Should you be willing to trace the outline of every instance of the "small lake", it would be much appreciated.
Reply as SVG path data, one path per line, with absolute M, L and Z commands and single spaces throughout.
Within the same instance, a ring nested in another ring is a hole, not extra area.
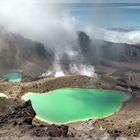
M 7 79 L 9 80 L 7 81 L 14 82 L 21 82 L 22 80 L 22 74 L 17 72 L 18 73 L 10 73 L 0 76 Z
M 128 100 L 130 97 L 126 94 L 124 92 L 109 90 L 97 90 L 93 89 L 63 88 L 65 89 L 60 89 L 41 94 L 37 93 L 28 93 L 23 96 L 22 97 L 23 100 L 28 101 L 26 100 L 31 100 L 33 108 L 35 111 L 37 115 L 36 117 L 41 120 L 50 123 L 60 124 L 74 122 L 85 120 L 92 119 L 104 118 L 109 116 L 120 110 L 124 102 Z

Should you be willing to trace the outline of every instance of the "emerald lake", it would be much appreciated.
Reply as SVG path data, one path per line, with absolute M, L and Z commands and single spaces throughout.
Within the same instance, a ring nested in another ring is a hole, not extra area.
M 9 80 L 7 81 L 14 82 L 21 82 L 22 80 L 22 74 L 20 73 L 10 73 L 0 76 Z
M 120 109 L 125 101 L 126 101 L 130 98 L 126 93 L 118 91 L 108 90 L 85 89 L 72 88 L 63 88 L 65 89 L 60 89 L 41 94 L 37 93 L 28 93 L 22 96 L 22 99 L 26 101 L 31 100 L 33 108 L 37 114 L 36 117 L 41 120 L 49 123 L 53 123 L 60 124 L 74 122 L 91 119 L 104 118 L 111 115 L 120 110 Z

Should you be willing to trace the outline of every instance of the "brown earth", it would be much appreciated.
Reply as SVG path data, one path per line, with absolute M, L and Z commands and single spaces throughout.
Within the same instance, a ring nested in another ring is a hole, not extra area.
M 45 137 L 58 137 L 62 139 L 65 138 L 91 139 L 96 137 L 99 138 L 108 137 L 106 138 L 115 137 L 139 137 L 140 135 L 140 85 L 139 87 L 140 74 L 137 72 L 126 71 L 124 70 L 119 71 L 114 68 L 110 69 L 105 68 L 101 70 L 101 66 L 97 70 L 99 73 L 98 78 L 94 78 L 83 76 L 69 76 L 58 78 L 51 78 L 45 77 L 41 79 L 31 82 L 23 82 L 15 84 L 7 82 L 0 83 L 0 92 L 4 93 L 10 97 L 9 99 L 1 99 L 0 102 L 1 109 L 0 110 L 0 138 L 4 137 L 13 139 L 17 138 L 32 139 L 33 137 L 37 137 L 41 138 Z M 110 89 L 115 89 L 125 91 L 127 91 L 129 85 L 133 91 L 133 96 L 131 100 L 127 102 L 121 110 L 108 118 L 96 120 L 91 120 L 64 125 L 56 126 L 58 125 L 49 125 L 38 121 L 34 119 L 35 113 L 32 108 L 30 102 L 24 103 L 20 98 L 24 93 L 29 92 L 41 92 L 41 93 L 49 91 L 55 89 L 69 87 L 76 88 L 80 87 L 81 88 L 87 88 Z

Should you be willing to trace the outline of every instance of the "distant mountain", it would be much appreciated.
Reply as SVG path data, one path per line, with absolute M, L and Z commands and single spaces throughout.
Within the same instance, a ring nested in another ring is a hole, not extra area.
M 140 45 L 135 45 L 120 43 L 114 43 L 101 40 L 96 40 L 98 39 L 91 40 L 89 36 L 85 33 L 84 32 L 80 32 L 78 33 L 79 39 L 79 44 L 81 48 L 83 55 L 87 61 L 91 64 L 99 63 L 102 62 L 107 61 L 124 62 L 130 62 L 140 61 Z

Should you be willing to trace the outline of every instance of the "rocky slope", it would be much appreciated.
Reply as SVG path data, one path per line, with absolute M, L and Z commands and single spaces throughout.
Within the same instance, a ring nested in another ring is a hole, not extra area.
M 139 119 L 140 111 L 140 88 L 133 85 L 133 81 L 130 81 L 130 86 L 133 91 L 133 98 L 128 102 L 124 106 L 120 111 L 109 117 L 104 119 L 92 120 L 88 120 L 86 121 L 63 125 L 49 125 L 38 121 L 38 120 L 34 119 L 35 113 L 29 101 L 25 103 L 19 98 L 25 93 L 30 91 L 37 92 L 46 92 L 55 89 L 59 88 L 72 87 L 88 88 L 109 89 L 113 89 L 127 91 L 127 85 L 129 78 L 121 76 L 121 74 L 112 74 L 111 76 L 99 75 L 98 79 L 88 77 L 84 76 L 71 76 L 56 78 L 43 78 L 39 80 L 31 82 L 27 82 L 14 84 L 8 82 L 0 83 L 0 91 L 6 94 L 11 98 L 7 99 L 0 99 L 0 138 L 6 138 L 11 137 L 12 140 L 18 137 L 26 139 L 41 138 L 45 137 L 49 138 L 56 137 L 62 139 L 68 138 L 81 139 L 94 139 L 95 137 L 99 139 L 103 138 L 107 138 L 124 137 L 140 137 L 140 122 L 139 124 L 140 118 Z
M 0 74 L 5 73 L 13 71 L 20 71 L 28 74 L 28 73 L 32 74 L 33 73 L 39 73 L 39 71 L 43 71 L 43 69 L 47 69 L 51 64 L 53 60 L 53 56 L 51 53 L 47 52 L 43 44 L 36 42 L 30 40 L 23 37 L 19 35 L 14 34 L 6 31 L 7 30 L 1 29 L 0 32 Z
M 81 50 L 83 54 L 89 62 L 93 64 L 93 63 L 98 64 L 96 63 L 104 62 L 108 63 L 108 61 L 123 62 L 128 62 L 130 63 L 135 61 L 139 61 L 140 59 L 140 44 L 136 45 L 125 44 L 121 43 L 114 43 L 101 40 L 95 40 L 97 39 L 91 40 L 91 39 L 88 35 L 83 32 L 79 32 L 78 34 L 79 38 L 79 44 L 81 48 Z

